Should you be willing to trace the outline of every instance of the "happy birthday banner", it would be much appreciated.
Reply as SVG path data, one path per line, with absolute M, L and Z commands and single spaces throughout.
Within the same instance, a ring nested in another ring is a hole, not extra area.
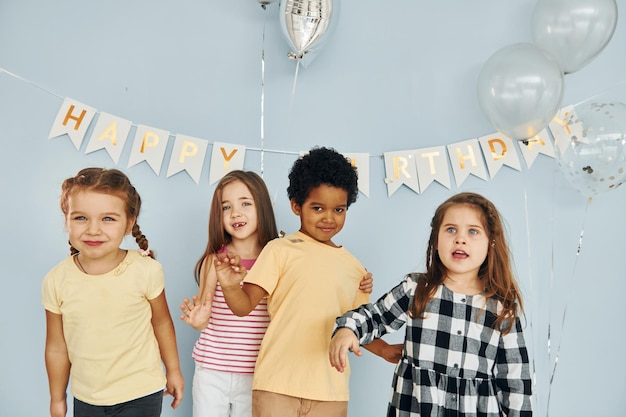
M 104 149 L 117 166 L 127 141 L 131 142 L 127 168 L 145 162 L 150 166 L 156 175 L 160 175 L 170 135 L 174 141 L 172 151 L 167 164 L 166 179 L 184 170 L 198 185 L 203 167 L 206 162 L 208 146 L 212 145 L 210 160 L 209 184 L 213 184 L 229 171 L 243 169 L 246 151 L 246 147 L 239 144 L 216 142 L 180 134 L 172 135 L 169 131 L 134 123 L 120 117 L 103 112 L 69 98 L 65 98 L 52 125 L 48 138 L 53 139 L 67 134 L 78 151 L 86 138 L 85 154 Z M 471 175 L 486 181 L 494 178 L 504 165 L 521 172 L 520 152 L 527 167 L 530 168 L 539 154 L 555 158 L 554 146 L 548 133 L 548 128 L 558 146 L 566 146 L 573 134 L 567 120 L 575 110 L 571 105 L 563 108 L 546 129 L 527 141 L 514 141 L 499 132 L 447 145 L 389 152 L 384 152 L 385 180 L 389 197 L 404 185 L 421 195 L 434 181 L 451 190 L 452 185 L 451 170 L 457 188 Z M 369 198 L 369 153 L 345 153 L 359 171 L 359 190 Z M 131 138 L 132 126 L 137 127 Z M 93 128 L 88 136 L 89 129 L 93 123 Z

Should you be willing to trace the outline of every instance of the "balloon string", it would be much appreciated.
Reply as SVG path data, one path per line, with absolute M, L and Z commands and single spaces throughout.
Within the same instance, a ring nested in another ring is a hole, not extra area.
M 583 237 L 584 233 L 584 227 L 587 215 L 590 200 L 587 201 L 583 218 L 576 255 L 573 266 L 571 276 L 570 286 L 567 292 L 561 323 L 561 336 L 556 351 L 554 363 L 551 376 L 550 376 L 548 393 L 546 417 L 549 415 L 549 408 L 552 390 L 552 387 L 559 359 L 561 344 L 563 337 L 563 331 L 565 323 L 571 291 L 574 286 L 573 283 L 576 277 L 576 269 L 579 257 L 582 250 Z
M 263 177 L 264 169 L 264 147 L 265 131 L 264 110 L 265 88 L 265 60 L 264 56 L 265 38 L 266 26 L 264 22 L 263 27 L 262 41 L 261 60 L 261 96 L 260 109 L 261 113 L 260 128 L 261 152 L 260 161 L 260 171 L 261 177 Z M 265 5 L 261 6 L 265 9 Z
M 295 96 L 296 87 L 299 69 L 300 59 L 296 59 L 297 63 L 295 71 L 293 84 L 292 89 L 291 103 L 290 104 L 292 109 Z
M 524 207 L 526 228 L 527 246 L 527 253 L 528 271 L 530 286 L 530 293 L 533 294 L 533 280 L 532 275 L 531 248 L 530 241 L 531 243 L 529 221 L 528 203 L 528 199 L 526 185 L 524 182 Z M 533 355 L 531 363 L 532 375 L 533 392 L 536 393 L 539 391 L 536 389 L 537 381 L 537 375 L 536 368 L 535 355 Z M 533 318 L 533 310 L 531 307 L 530 314 L 530 319 L 529 323 L 530 331 L 531 335 L 534 335 L 533 326 L 534 321 Z M 537 409 L 536 403 L 533 409 Z M 533 338 L 533 345 L 535 344 L 534 337 Z
M 555 234 L 554 229 L 555 220 L 554 209 L 555 205 L 556 185 L 555 175 L 556 171 L 553 172 L 552 195 L 553 200 L 551 207 L 551 223 L 552 227 L 551 240 L 550 269 L 549 294 L 553 293 L 555 282 L 555 267 L 554 238 Z M 551 317 L 552 309 L 551 301 L 553 296 L 548 296 L 548 303 L 547 336 L 546 346 L 547 350 L 547 356 L 549 363 L 552 359 L 552 354 L 551 327 L 552 321 Z M 549 415 L 549 406 L 546 404 L 546 417 Z

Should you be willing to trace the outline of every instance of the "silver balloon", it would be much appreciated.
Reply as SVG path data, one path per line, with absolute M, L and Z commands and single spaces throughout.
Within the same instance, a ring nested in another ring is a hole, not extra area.
M 313 60 L 320 49 L 328 40 L 335 28 L 339 17 L 339 5 L 341 0 L 281 0 L 279 9 L 281 29 L 292 51 L 288 54 L 290 58 L 297 60 L 305 67 Z
M 561 105 L 564 87 L 563 75 L 557 63 L 551 55 L 529 43 L 519 43 L 502 48 L 495 53 L 484 63 L 478 78 L 478 101 L 483 112 L 494 127 L 500 132 L 512 139 L 522 141 L 534 137 L 544 129 L 557 113 Z
M 266 10 L 266 6 L 276 1 L 277 0 L 258 0 L 258 2 L 264 10 L 265 8 Z
M 586 65 L 603 50 L 613 36 L 617 21 L 617 6 L 615 0 L 538 0 L 534 8 L 531 22 L 533 39 L 536 45 L 554 55 L 564 73 L 573 73 Z
M 582 130 L 582 137 L 572 136 L 566 147 L 555 146 L 555 152 L 559 167 L 568 182 L 586 197 L 592 197 L 619 187 L 626 179 L 626 105 L 618 102 L 585 102 L 575 107 L 573 112 L 567 121 L 568 125 L 581 124 Z M 571 131 L 580 131 L 581 129 L 571 129 Z

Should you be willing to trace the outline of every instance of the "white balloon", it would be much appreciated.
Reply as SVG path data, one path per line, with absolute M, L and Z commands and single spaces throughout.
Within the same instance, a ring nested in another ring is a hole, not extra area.
M 500 49 L 485 62 L 478 77 L 478 100 L 483 112 L 494 127 L 500 132 L 514 140 L 527 140 L 539 134 L 556 115 L 561 105 L 564 87 L 563 75 L 555 59 L 549 54 L 530 43 L 518 43 Z
M 566 147 L 555 146 L 555 152 L 559 167 L 568 182 L 586 197 L 592 197 L 619 187 L 626 179 L 626 105 L 618 102 L 599 102 L 589 101 L 575 106 L 574 111 L 567 121 L 568 125 L 581 124 L 582 130 L 582 137 L 572 136 Z M 575 132 L 581 129 L 570 129 Z
M 533 39 L 536 45 L 554 55 L 564 73 L 573 73 L 586 65 L 601 52 L 613 36 L 617 21 L 617 6 L 615 0 L 538 0 L 534 8 L 531 22 Z
M 292 50 L 289 54 L 290 58 L 298 60 L 305 67 L 313 60 L 320 49 L 328 40 L 337 24 L 339 16 L 339 5 L 342 0 L 281 0 L 279 8 L 281 30 Z

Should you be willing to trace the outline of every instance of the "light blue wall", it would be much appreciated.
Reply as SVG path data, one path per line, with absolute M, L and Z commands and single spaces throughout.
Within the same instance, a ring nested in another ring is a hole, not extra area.
M 407 272 L 422 269 L 430 218 L 436 206 L 459 188 L 449 190 L 435 183 L 420 196 L 405 186 L 388 198 L 384 178 L 383 152 L 450 144 L 494 132 L 480 111 L 476 96 L 476 82 L 481 66 L 492 53 L 508 44 L 531 41 L 530 23 L 534 0 L 414 1 L 343 0 L 338 29 L 314 61 L 299 72 L 296 89 L 292 92 L 296 63 L 287 59 L 288 47 L 279 27 L 277 2 L 264 11 L 255 0 L 156 1 L 0 0 L 0 66 L 17 77 L 0 73 L 0 223 L 2 239 L 0 270 L 0 414 L 8 416 L 46 416 L 49 398 L 43 356 L 45 333 L 44 311 L 40 303 L 40 283 L 46 272 L 66 255 L 68 248 L 58 201 L 61 181 L 84 166 L 116 166 L 104 150 L 88 154 L 76 150 L 67 138 L 46 139 L 63 98 L 68 97 L 136 123 L 214 141 L 247 145 L 245 169 L 262 172 L 273 197 L 280 229 L 292 232 L 298 225 L 286 198 L 287 173 L 298 152 L 321 144 L 343 151 L 370 153 L 370 196 L 359 196 L 337 241 L 351 250 L 375 276 L 375 298 L 391 287 Z M 459 189 L 480 192 L 495 201 L 507 221 L 516 268 L 527 304 L 527 339 L 533 357 L 537 415 L 551 417 L 623 415 L 626 387 L 622 309 L 626 285 L 623 271 L 626 191 L 621 188 L 598 196 L 590 203 L 564 180 L 555 159 L 540 155 L 530 169 L 523 164 L 521 172 L 506 167 L 491 181 L 470 177 Z M 207 164 L 198 186 L 184 172 L 165 179 L 166 163 L 159 177 L 144 163 L 127 169 L 128 151 L 117 165 L 131 177 L 145 201 L 140 223 L 166 272 L 166 291 L 175 323 L 187 389 L 183 405 L 174 412 L 166 407 L 163 416 L 191 416 L 192 350 L 197 334 L 177 319 L 181 298 L 194 294 L 193 266 L 205 244 L 210 194 Z M 564 104 L 575 104 L 597 95 L 600 100 L 626 102 L 626 25 L 620 20 L 611 43 L 590 65 L 566 77 Z M 368 353 L 353 361 L 351 416 L 377 417 L 385 413 L 393 367 Z M 261 142 L 261 92 L 265 98 L 265 141 Z M 265 55 L 265 90 L 261 89 L 261 54 Z M 618 7 L 626 11 L 626 0 L 618 0 Z M 396 342 L 403 337 L 397 333 L 388 339 Z M 582 230 L 582 251 L 576 255 Z

